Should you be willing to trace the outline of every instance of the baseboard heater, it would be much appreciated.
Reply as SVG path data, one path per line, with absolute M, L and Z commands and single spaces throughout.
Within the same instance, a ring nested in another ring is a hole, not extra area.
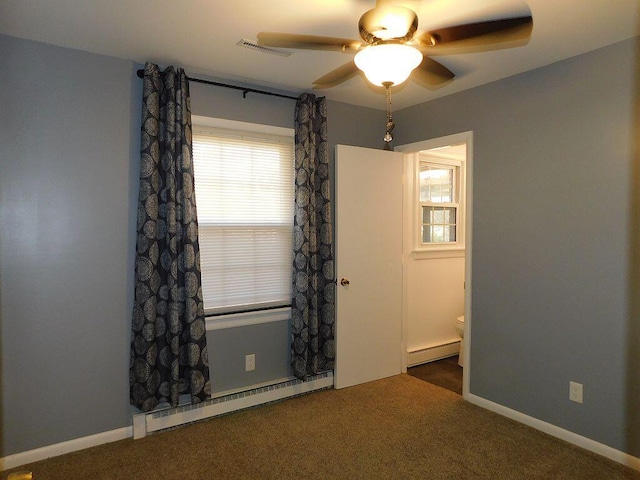
M 408 352 L 408 366 L 410 367 L 437 360 L 458 354 L 460 349 L 460 341 L 453 341 L 448 343 L 413 350 Z
M 297 379 L 293 379 L 275 384 L 247 390 L 240 392 L 213 398 L 195 405 L 186 405 L 133 415 L 133 439 L 143 438 L 150 433 L 248 408 L 323 389 L 333 387 L 333 372 L 329 371 L 309 378 L 304 381 Z

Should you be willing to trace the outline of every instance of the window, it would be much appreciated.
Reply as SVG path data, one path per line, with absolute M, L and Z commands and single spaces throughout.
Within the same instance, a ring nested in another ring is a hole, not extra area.
M 462 184 L 464 162 L 429 151 L 420 154 L 417 168 L 418 202 L 419 219 L 418 224 L 418 248 L 464 248 L 463 239 Z
M 438 243 L 451 243 L 456 242 L 456 215 L 459 207 L 454 194 L 456 186 L 456 167 L 429 163 L 421 161 L 419 177 L 420 181 L 420 201 L 422 214 L 421 225 L 421 240 L 423 244 Z
M 194 126 L 193 139 L 193 154 L 204 303 L 206 314 L 244 311 L 291 304 L 292 245 L 294 188 L 293 134 L 283 136 L 207 127 Z

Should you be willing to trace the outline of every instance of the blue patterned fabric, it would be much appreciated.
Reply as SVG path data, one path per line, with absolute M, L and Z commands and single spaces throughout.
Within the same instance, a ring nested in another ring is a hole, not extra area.
M 302 94 L 296 103 L 295 118 L 295 192 L 294 251 L 292 305 L 292 365 L 295 376 L 301 378 L 334 368 L 335 356 L 335 291 L 332 243 L 332 230 L 328 154 L 326 102 L 325 97 L 317 99 L 313 94 Z
M 174 407 L 178 405 L 180 395 L 189 394 L 193 403 L 198 403 L 210 397 L 210 386 L 201 278 L 192 157 L 191 115 L 188 80 L 183 70 L 170 67 L 161 73 L 156 65 L 146 63 L 144 72 L 141 141 L 140 185 L 138 206 L 135 278 L 135 299 L 133 312 L 130 372 L 130 403 L 145 412 L 154 409 L 159 403 L 167 402 Z

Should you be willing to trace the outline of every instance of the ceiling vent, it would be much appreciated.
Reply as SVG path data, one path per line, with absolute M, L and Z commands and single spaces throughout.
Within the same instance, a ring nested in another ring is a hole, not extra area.
M 277 49 L 265 47 L 260 45 L 255 41 L 244 39 L 242 39 L 237 42 L 237 45 L 255 50 L 260 52 L 265 53 L 286 57 L 291 56 L 293 52 Z

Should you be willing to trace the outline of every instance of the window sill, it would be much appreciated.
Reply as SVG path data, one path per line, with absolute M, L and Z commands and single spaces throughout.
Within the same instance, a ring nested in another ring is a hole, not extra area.
M 452 258 L 461 258 L 465 257 L 465 247 L 452 247 L 450 248 L 424 249 L 411 251 L 411 255 L 412 259 L 417 260 L 437 259 Z
M 220 330 L 224 329 L 242 327 L 267 323 L 290 320 L 291 316 L 291 307 L 284 307 L 282 308 L 239 313 L 235 313 L 206 318 L 206 331 Z

